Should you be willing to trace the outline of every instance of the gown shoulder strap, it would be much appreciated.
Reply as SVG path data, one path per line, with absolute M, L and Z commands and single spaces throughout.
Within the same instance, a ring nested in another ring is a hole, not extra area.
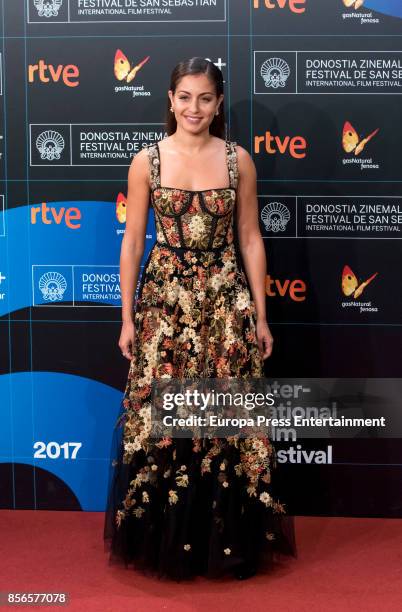
M 152 190 L 160 187 L 160 161 L 158 148 L 157 143 L 151 143 L 146 145 L 150 167 L 150 184 Z
M 226 141 L 227 151 L 227 156 L 228 168 L 230 180 L 230 187 L 237 189 L 239 176 L 238 167 L 237 152 L 236 148 L 237 142 L 235 141 Z

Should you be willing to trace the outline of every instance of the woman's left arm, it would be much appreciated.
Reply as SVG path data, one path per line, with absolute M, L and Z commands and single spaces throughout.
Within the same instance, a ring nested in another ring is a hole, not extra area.
M 267 269 L 265 249 L 259 226 L 258 215 L 257 186 L 257 175 L 255 165 L 249 153 L 242 147 L 237 144 L 237 153 L 239 177 L 237 193 L 237 209 L 236 220 L 238 231 L 239 245 L 256 310 L 256 329 L 258 345 L 264 360 L 272 354 L 273 339 L 267 323 L 266 306 L 266 294 L 265 290 Z

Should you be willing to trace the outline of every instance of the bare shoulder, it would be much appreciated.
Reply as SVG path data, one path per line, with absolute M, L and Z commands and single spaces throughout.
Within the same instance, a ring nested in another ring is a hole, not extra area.
M 148 145 L 141 149 L 138 153 L 136 153 L 131 162 L 128 174 L 128 181 L 145 181 L 149 186 L 149 160 Z
M 158 145 L 159 149 L 163 151 L 168 151 L 172 150 L 172 141 L 171 136 L 167 136 L 156 142 L 152 143 L 149 145 L 150 147 Z
M 245 148 L 240 145 L 236 143 L 236 148 L 237 156 L 239 163 L 247 163 L 251 162 L 254 163 L 249 153 Z
M 149 159 L 149 145 L 146 145 L 139 151 L 134 156 L 131 162 L 130 167 L 130 172 L 133 168 L 134 173 L 139 173 L 143 172 L 148 169 Z
M 238 168 L 240 177 L 250 176 L 251 179 L 255 176 L 256 172 L 255 164 L 249 152 L 243 147 L 237 144 L 236 145 L 237 158 L 238 164 Z
M 152 145 L 146 144 L 141 150 L 137 152 L 133 158 L 132 163 L 139 165 L 145 165 L 148 160 L 149 156 L 149 147 Z

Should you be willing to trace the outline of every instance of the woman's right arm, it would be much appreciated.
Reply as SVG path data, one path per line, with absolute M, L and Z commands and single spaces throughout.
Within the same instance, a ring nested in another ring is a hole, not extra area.
M 119 342 L 119 347 L 123 355 L 128 359 L 132 359 L 132 352 L 135 340 L 134 311 L 134 297 L 138 279 L 141 260 L 143 256 L 147 221 L 150 189 L 149 176 L 149 163 L 147 150 L 143 149 L 135 155 L 131 163 L 128 174 L 128 187 L 126 209 L 126 227 L 121 247 L 120 262 L 120 280 L 122 307 L 122 327 Z

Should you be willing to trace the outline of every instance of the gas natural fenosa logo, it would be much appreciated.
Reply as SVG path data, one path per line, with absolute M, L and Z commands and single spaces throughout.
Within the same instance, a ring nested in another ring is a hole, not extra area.
M 343 128 L 342 139 L 342 145 L 345 152 L 350 153 L 354 153 L 356 156 L 360 154 L 365 147 L 368 142 L 379 132 L 379 128 L 377 128 L 367 136 L 361 139 L 356 131 L 350 122 L 346 121 Z
M 342 19 L 350 22 L 354 21 L 363 26 L 378 25 L 381 19 L 379 12 L 381 12 L 381 6 L 374 6 L 374 13 L 371 7 L 364 7 L 365 1 L 366 0 L 342 0 L 342 4 L 348 10 L 342 13 Z M 381 4 L 386 4 L 388 0 L 383 0 Z M 399 2 L 399 0 L 395 0 L 395 2 Z M 339 4 L 341 4 L 340 0 L 339 0 Z
M 365 0 L 342 0 L 343 3 L 346 8 L 351 8 L 355 10 L 357 10 L 363 6 Z
M 119 192 L 116 202 L 115 207 L 115 212 L 116 218 L 120 226 L 126 224 L 126 209 L 127 199 L 125 195 L 121 192 Z M 121 235 L 125 233 L 125 227 L 118 227 L 116 230 L 116 235 Z
M 125 54 L 118 48 L 115 55 L 114 64 L 114 69 L 115 77 L 120 81 L 124 81 L 130 83 L 135 77 L 137 73 L 145 63 L 149 60 L 150 56 L 147 56 L 136 65 L 132 66 L 129 61 Z
M 352 270 L 348 265 L 345 265 L 342 272 L 342 278 L 341 283 L 342 293 L 346 296 L 355 299 L 359 297 L 370 282 L 377 276 L 378 272 L 376 272 L 364 281 L 358 280 L 358 279 Z
M 354 310 L 358 310 L 358 314 L 371 313 L 378 313 L 379 309 L 371 300 L 367 301 L 360 301 L 358 299 L 366 288 L 374 279 L 378 273 L 377 271 L 365 280 L 358 279 L 352 270 L 348 265 L 345 265 L 342 272 L 341 286 L 342 294 L 350 299 L 341 303 L 342 308 L 346 308 Z
M 366 136 L 360 136 L 350 122 L 346 121 L 344 124 L 342 134 L 342 147 L 344 151 L 349 156 L 342 158 L 342 165 L 355 165 L 360 166 L 360 170 L 377 170 L 380 168 L 380 164 L 375 162 L 372 157 L 368 158 L 362 158 L 360 155 L 373 138 L 378 134 L 380 128 L 377 128 Z
M 118 221 L 118 222 L 122 224 L 126 222 L 126 202 L 127 200 L 125 195 L 121 192 L 120 192 L 117 197 L 116 204 L 116 217 Z
M 139 63 L 134 66 L 132 65 L 124 53 L 119 49 L 117 49 L 114 59 L 114 74 L 116 79 L 123 84 L 120 86 L 115 86 L 115 92 L 131 92 L 133 97 L 151 96 L 151 91 L 145 90 L 144 85 L 129 85 L 134 79 L 142 67 L 147 63 L 150 58 L 149 55 L 145 57 Z

